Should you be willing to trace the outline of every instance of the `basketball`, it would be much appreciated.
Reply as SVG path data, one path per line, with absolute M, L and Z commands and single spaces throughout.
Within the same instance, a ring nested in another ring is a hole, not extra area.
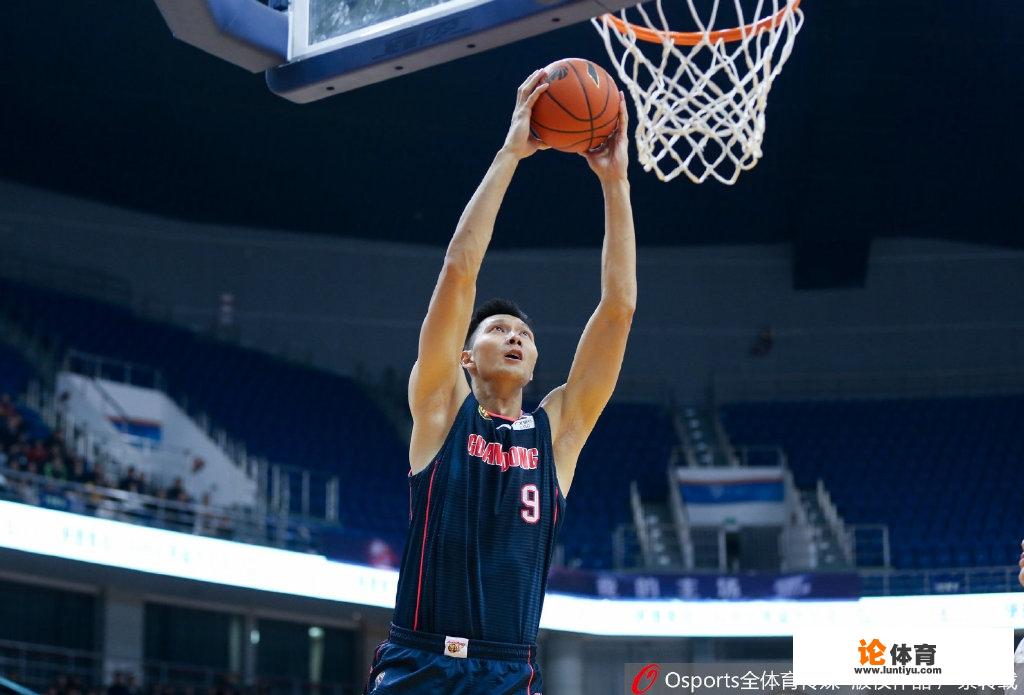
M 533 106 L 531 128 L 533 135 L 547 145 L 560 151 L 581 153 L 598 148 L 616 128 L 619 111 L 620 94 L 617 85 L 605 70 L 591 61 L 577 58 L 568 58 L 553 62 L 544 69 L 549 86 Z

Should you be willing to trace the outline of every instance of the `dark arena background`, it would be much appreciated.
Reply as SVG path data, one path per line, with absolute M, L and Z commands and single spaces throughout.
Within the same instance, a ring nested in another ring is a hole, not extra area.
M 585 21 L 305 104 L 283 100 L 255 75 L 174 38 L 156 2 L 22 2 L 4 7 L 0 170 L 0 693 L 361 693 L 375 648 L 387 635 L 409 514 L 406 385 L 420 327 L 454 224 L 506 134 L 517 87 L 529 72 L 564 56 L 585 57 L 613 69 L 594 29 Z M 1024 100 L 1024 5 L 1000 0 L 804 0 L 805 25 L 769 98 L 763 160 L 731 186 L 660 180 L 631 163 L 640 296 L 618 387 L 581 456 L 549 578 L 539 656 L 548 695 L 623 693 L 626 663 L 789 660 L 793 626 L 828 604 L 886 605 L 896 622 L 931 614 L 958 628 L 964 615 L 997 611 L 1022 635 L 1024 610 L 1017 565 L 1024 526 L 1024 143 L 1019 136 Z M 565 378 L 577 341 L 599 295 L 603 211 L 598 184 L 580 157 L 549 151 L 522 162 L 502 207 L 476 296 L 513 296 L 533 319 L 541 356 L 526 410 Z

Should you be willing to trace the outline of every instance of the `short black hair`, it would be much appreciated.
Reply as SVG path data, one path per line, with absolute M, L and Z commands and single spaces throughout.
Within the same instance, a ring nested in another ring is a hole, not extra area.
M 471 339 L 479 326 L 483 321 L 491 316 L 502 314 L 514 316 L 529 325 L 530 321 L 528 317 L 513 300 L 502 298 L 492 298 L 477 307 L 472 316 L 464 345 L 468 349 Z

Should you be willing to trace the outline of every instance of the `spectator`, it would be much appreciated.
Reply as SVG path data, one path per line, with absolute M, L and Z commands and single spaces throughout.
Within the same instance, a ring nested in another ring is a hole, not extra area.
M 76 455 L 71 458 L 71 469 L 69 479 L 73 482 L 84 485 L 95 484 L 95 474 L 87 469 L 85 461 L 81 456 Z
M 26 453 L 28 459 L 39 466 L 48 460 L 49 456 L 49 452 L 42 439 L 36 439 L 35 441 Z
M 190 501 L 186 491 L 181 477 L 176 477 L 171 487 L 167 491 L 167 498 L 172 501 L 185 503 Z
M 135 466 L 129 466 L 124 474 L 117 483 L 117 488 L 124 491 L 128 491 L 129 487 L 135 480 Z
M 111 487 L 111 484 L 106 475 L 106 472 L 102 464 L 97 462 L 93 467 L 91 475 L 92 479 L 91 483 L 95 486 L 100 487 Z
M 43 475 L 47 478 L 59 481 L 66 481 L 69 477 L 69 473 L 62 454 L 58 452 L 43 464 L 42 469 Z
M 23 443 L 19 442 L 8 447 L 7 452 L 7 466 L 10 470 L 18 472 L 24 472 L 28 463 L 27 457 L 25 454 L 25 447 Z
M 132 695 L 128 685 L 124 672 L 115 672 L 113 682 L 107 689 L 107 695 Z

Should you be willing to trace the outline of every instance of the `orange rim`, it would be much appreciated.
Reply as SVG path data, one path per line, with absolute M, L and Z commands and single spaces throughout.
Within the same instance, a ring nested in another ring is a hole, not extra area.
M 796 11 L 800 4 L 800 0 L 792 0 L 792 2 L 771 17 L 766 18 L 758 22 L 747 26 L 709 32 L 691 32 L 659 31 L 646 27 L 638 26 L 610 14 L 606 14 L 602 16 L 603 21 L 610 24 L 620 33 L 626 34 L 631 31 L 641 40 L 654 43 L 662 43 L 667 37 L 676 45 L 694 46 L 704 41 L 706 36 L 708 41 L 715 43 L 721 40 L 727 42 L 733 42 L 741 40 L 745 37 L 760 33 L 774 26 L 780 25 L 786 12 Z

